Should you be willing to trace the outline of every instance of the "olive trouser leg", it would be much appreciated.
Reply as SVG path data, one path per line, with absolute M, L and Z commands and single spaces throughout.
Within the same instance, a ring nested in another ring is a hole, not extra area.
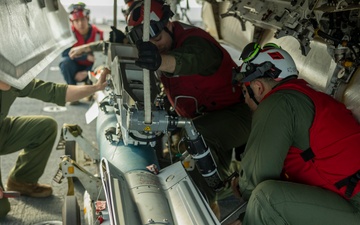
M 36 183 L 43 173 L 54 144 L 57 134 L 57 124 L 55 120 L 50 117 L 44 116 L 22 116 L 20 117 L 8 117 L 4 120 L 0 129 L 1 140 L 0 143 L 0 155 L 9 154 L 23 149 L 19 154 L 15 167 L 12 169 L 9 175 L 12 179 L 23 182 Z
M 5 217 L 10 210 L 10 204 L 7 198 L 2 198 L 4 199 L 0 199 L 0 218 Z M 0 185 L 3 190 L 4 190 L 4 187 L 2 183 L 1 172 L 0 175 Z
M 346 200 L 334 192 L 317 187 L 301 184 L 282 181 L 268 180 L 259 184 L 254 190 L 248 202 L 243 225 L 283 225 L 287 224 L 292 225 L 340 225 L 344 224 L 349 225 L 356 225 L 360 224 L 360 194 L 356 195 L 351 201 Z
M 37 182 L 39 178 L 43 173 L 45 167 L 53 146 L 57 133 L 57 123 L 51 117 L 39 116 L 24 116 L 22 117 L 7 117 L 2 123 L 0 129 L 0 155 L 9 154 L 23 149 L 20 153 L 15 166 L 9 176 L 16 180 L 27 182 Z M 0 217 L 4 217 L 10 210 L 10 202 L 5 198 L 0 200 Z M 4 191 L 4 187 L 1 181 L 1 174 L 0 176 L 0 184 Z
M 251 112 L 246 104 L 239 103 L 221 110 L 212 112 L 194 119 L 194 124 L 197 130 L 203 137 L 206 143 L 210 149 L 213 157 L 217 165 L 217 169 L 222 179 L 226 178 L 238 169 L 239 164 L 232 161 L 233 148 L 246 144 L 249 136 L 251 125 Z M 231 188 L 227 188 L 217 193 L 215 192 L 207 185 L 205 180 L 197 169 L 189 173 L 198 187 L 206 196 L 210 204 L 214 203 L 218 199 L 222 199 L 233 194 Z

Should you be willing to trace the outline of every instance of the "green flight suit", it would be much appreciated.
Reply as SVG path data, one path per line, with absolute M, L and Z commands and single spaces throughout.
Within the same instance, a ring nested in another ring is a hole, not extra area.
M 242 225 L 284 225 L 288 224 L 295 225 L 343 225 L 341 224 L 352 225 L 360 224 L 360 194 L 356 195 L 349 201 L 335 193 L 318 187 L 284 181 L 281 181 L 280 176 L 286 156 L 291 145 L 301 149 L 309 149 L 309 132 L 314 116 L 314 106 L 312 102 L 305 94 L 292 90 L 281 90 L 274 93 L 259 104 L 253 116 L 252 129 L 245 151 L 241 157 L 241 169 L 239 180 L 240 191 L 244 199 L 249 200 Z
M 9 111 L 10 107 L 17 97 L 28 97 L 38 99 L 47 102 L 52 102 L 61 105 L 65 105 L 65 100 L 67 85 L 63 84 L 56 84 L 34 79 L 22 90 L 12 88 L 8 91 L 0 91 L 0 155 L 6 155 L 21 150 L 16 163 L 9 175 L 12 179 L 25 182 L 36 183 L 43 173 L 54 144 L 57 134 L 57 124 L 55 120 L 47 116 L 16 116 L 18 117 L 7 116 Z M 0 199 L 0 217 L 4 216 L 10 211 L 10 205 L 7 199 Z M 4 187 L 0 180 L 0 185 L 4 190 Z

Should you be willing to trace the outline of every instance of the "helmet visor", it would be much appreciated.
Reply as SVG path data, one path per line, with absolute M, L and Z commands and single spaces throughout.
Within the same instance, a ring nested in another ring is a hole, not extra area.
M 70 14 L 71 14 L 75 11 L 82 11 L 84 10 L 86 5 L 83 3 L 80 3 L 76 4 L 71 4 L 68 8 Z
M 165 26 L 168 21 L 169 20 L 163 20 L 159 21 L 150 21 L 149 36 L 150 39 L 155 37 L 159 35 L 161 33 Z M 143 38 L 143 23 L 132 28 L 127 34 L 128 38 L 131 42 L 135 44 L 138 40 L 142 40 Z M 126 29 L 128 30 L 128 26 Z
M 241 81 L 242 83 L 249 82 L 261 77 L 269 77 L 274 79 L 278 78 L 280 74 L 282 71 L 275 66 L 275 65 L 268 61 L 265 62 L 258 65 L 256 65 L 252 63 L 247 63 L 245 67 L 247 71 L 243 72 L 240 72 L 242 77 Z
M 243 49 L 241 56 L 240 54 L 240 60 L 243 60 L 244 63 L 249 62 L 256 58 L 259 53 L 261 49 L 261 46 L 258 44 L 254 42 L 250 43 Z

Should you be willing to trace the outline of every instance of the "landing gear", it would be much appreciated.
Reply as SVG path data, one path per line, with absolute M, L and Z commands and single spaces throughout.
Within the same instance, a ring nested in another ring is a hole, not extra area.
M 62 215 L 63 225 L 81 225 L 80 213 L 80 209 L 78 204 L 77 199 L 75 196 L 66 196 L 65 199 L 62 211 Z

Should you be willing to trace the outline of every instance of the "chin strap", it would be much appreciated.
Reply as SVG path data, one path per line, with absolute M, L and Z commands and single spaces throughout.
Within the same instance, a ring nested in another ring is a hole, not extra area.
M 259 103 L 256 99 L 254 95 L 254 93 L 251 87 L 250 86 L 250 82 L 246 82 L 245 85 L 245 86 L 250 97 L 255 103 L 257 105 L 259 105 Z
M 175 41 L 173 32 L 171 32 L 165 25 L 164 30 L 164 31 L 168 33 L 172 39 L 172 50 L 175 46 Z

